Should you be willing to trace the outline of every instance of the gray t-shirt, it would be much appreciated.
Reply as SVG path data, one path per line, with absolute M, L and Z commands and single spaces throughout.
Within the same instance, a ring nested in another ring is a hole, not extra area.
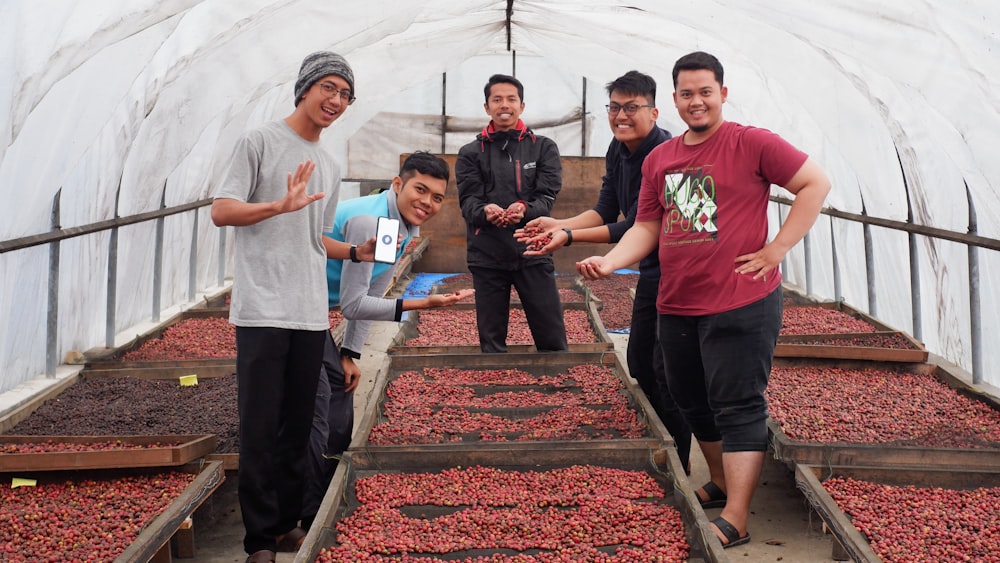
M 287 193 L 287 177 L 304 161 L 311 160 L 317 164 L 307 186 L 307 193 L 325 192 L 325 197 L 295 212 L 278 215 L 249 226 L 235 227 L 235 265 L 230 320 L 234 325 L 248 327 L 270 327 L 303 330 L 329 330 L 327 299 L 326 253 L 321 234 L 332 229 L 339 193 L 341 175 L 339 165 L 318 143 L 305 140 L 283 121 L 276 121 L 247 132 L 238 143 L 228 172 L 215 197 L 254 203 L 281 200 Z

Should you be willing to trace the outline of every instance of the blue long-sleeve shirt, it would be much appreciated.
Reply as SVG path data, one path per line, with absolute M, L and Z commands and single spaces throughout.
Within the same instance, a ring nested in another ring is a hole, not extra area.
M 329 259 L 327 263 L 327 276 L 330 308 L 339 305 L 347 323 L 341 348 L 357 353 L 361 351 L 373 320 L 400 321 L 402 316 L 402 300 L 383 298 L 392 280 L 394 264 L 364 262 L 356 263 L 349 261 Z M 338 204 L 332 232 L 328 234 L 332 239 L 359 245 L 375 236 L 378 216 L 399 219 L 400 233 L 405 236 L 397 252 L 397 264 L 411 238 L 419 235 L 419 227 L 409 226 L 402 220 L 397 207 L 395 193 L 391 188 L 381 193 L 343 201 Z

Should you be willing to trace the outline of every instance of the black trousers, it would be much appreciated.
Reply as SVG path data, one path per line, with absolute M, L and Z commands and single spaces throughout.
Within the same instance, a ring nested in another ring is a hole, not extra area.
M 766 390 L 772 363 L 774 350 L 782 323 L 782 292 L 780 287 L 763 299 L 736 309 L 712 315 L 693 316 L 659 315 L 659 339 L 664 356 L 669 388 L 697 439 L 705 442 L 722 441 L 722 452 L 764 451 L 768 448 Z
M 351 445 L 354 421 L 354 392 L 345 392 L 346 378 L 340 360 L 340 351 L 328 331 L 317 390 L 307 456 L 302 517 L 302 527 L 308 529 L 312 524 L 326 493 L 338 464 L 338 457 Z
M 275 550 L 275 537 L 296 527 L 301 512 L 305 461 L 325 336 L 330 331 L 308 331 L 261 327 L 236 327 L 239 430 L 239 457 L 238 494 L 245 531 L 244 548 L 247 554 L 266 549 Z
M 640 277 L 636 288 L 627 351 L 627 361 L 630 374 L 637 382 L 667 430 L 675 441 L 682 467 L 687 468 L 690 457 L 692 434 L 679 408 L 670 393 L 667 383 L 662 353 L 657 338 L 658 314 L 656 308 L 658 280 Z
M 561 301 L 556 284 L 553 263 L 543 263 L 516 270 L 507 270 L 477 267 L 470 267 L 475 293 L 477 324 L 481 350 L 485 353 L 498 353 L 507 352 L 507 341 L 510 308 L 510 298 L 511 286 L 517 290 L 536 349 L 540 351 L 562 351 L 568 349 Z

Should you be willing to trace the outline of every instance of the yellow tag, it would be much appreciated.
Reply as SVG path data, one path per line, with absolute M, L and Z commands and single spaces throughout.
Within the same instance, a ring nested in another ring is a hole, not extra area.
M 197 375 L 191 374 L 193 375 L 179 376 L 180 386 L 194 386 L 198 385 Z
M 37 482 L 33 479 L 13 478 L 11 484 L 11 489 L 23 486 L 36 486 Z

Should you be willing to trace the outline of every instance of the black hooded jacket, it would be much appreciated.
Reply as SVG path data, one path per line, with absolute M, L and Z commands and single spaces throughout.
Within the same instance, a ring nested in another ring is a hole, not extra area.
M 495 132 L 492 121 L 474 141 L 460 148 L 456 163 L 456 174 L 461 210 L 467 225 L 467 262 L 469 266 L 509 270 L 515 270 L 524 266 L 552 262 L 551 255 L 524 257 L 525 244 L 514 240 L 513 232 L 532 219 L 549 215 L 561 186 L 561 161 L 557 146 L 551 139 L 536 135 L 519 120 L 515 129 Z M 524 217 L 519 224 L 500 228 L 487 221 L 484 209 L 490 202 L 505 209 L 516 201 L 523 201 L 527 208 Z

